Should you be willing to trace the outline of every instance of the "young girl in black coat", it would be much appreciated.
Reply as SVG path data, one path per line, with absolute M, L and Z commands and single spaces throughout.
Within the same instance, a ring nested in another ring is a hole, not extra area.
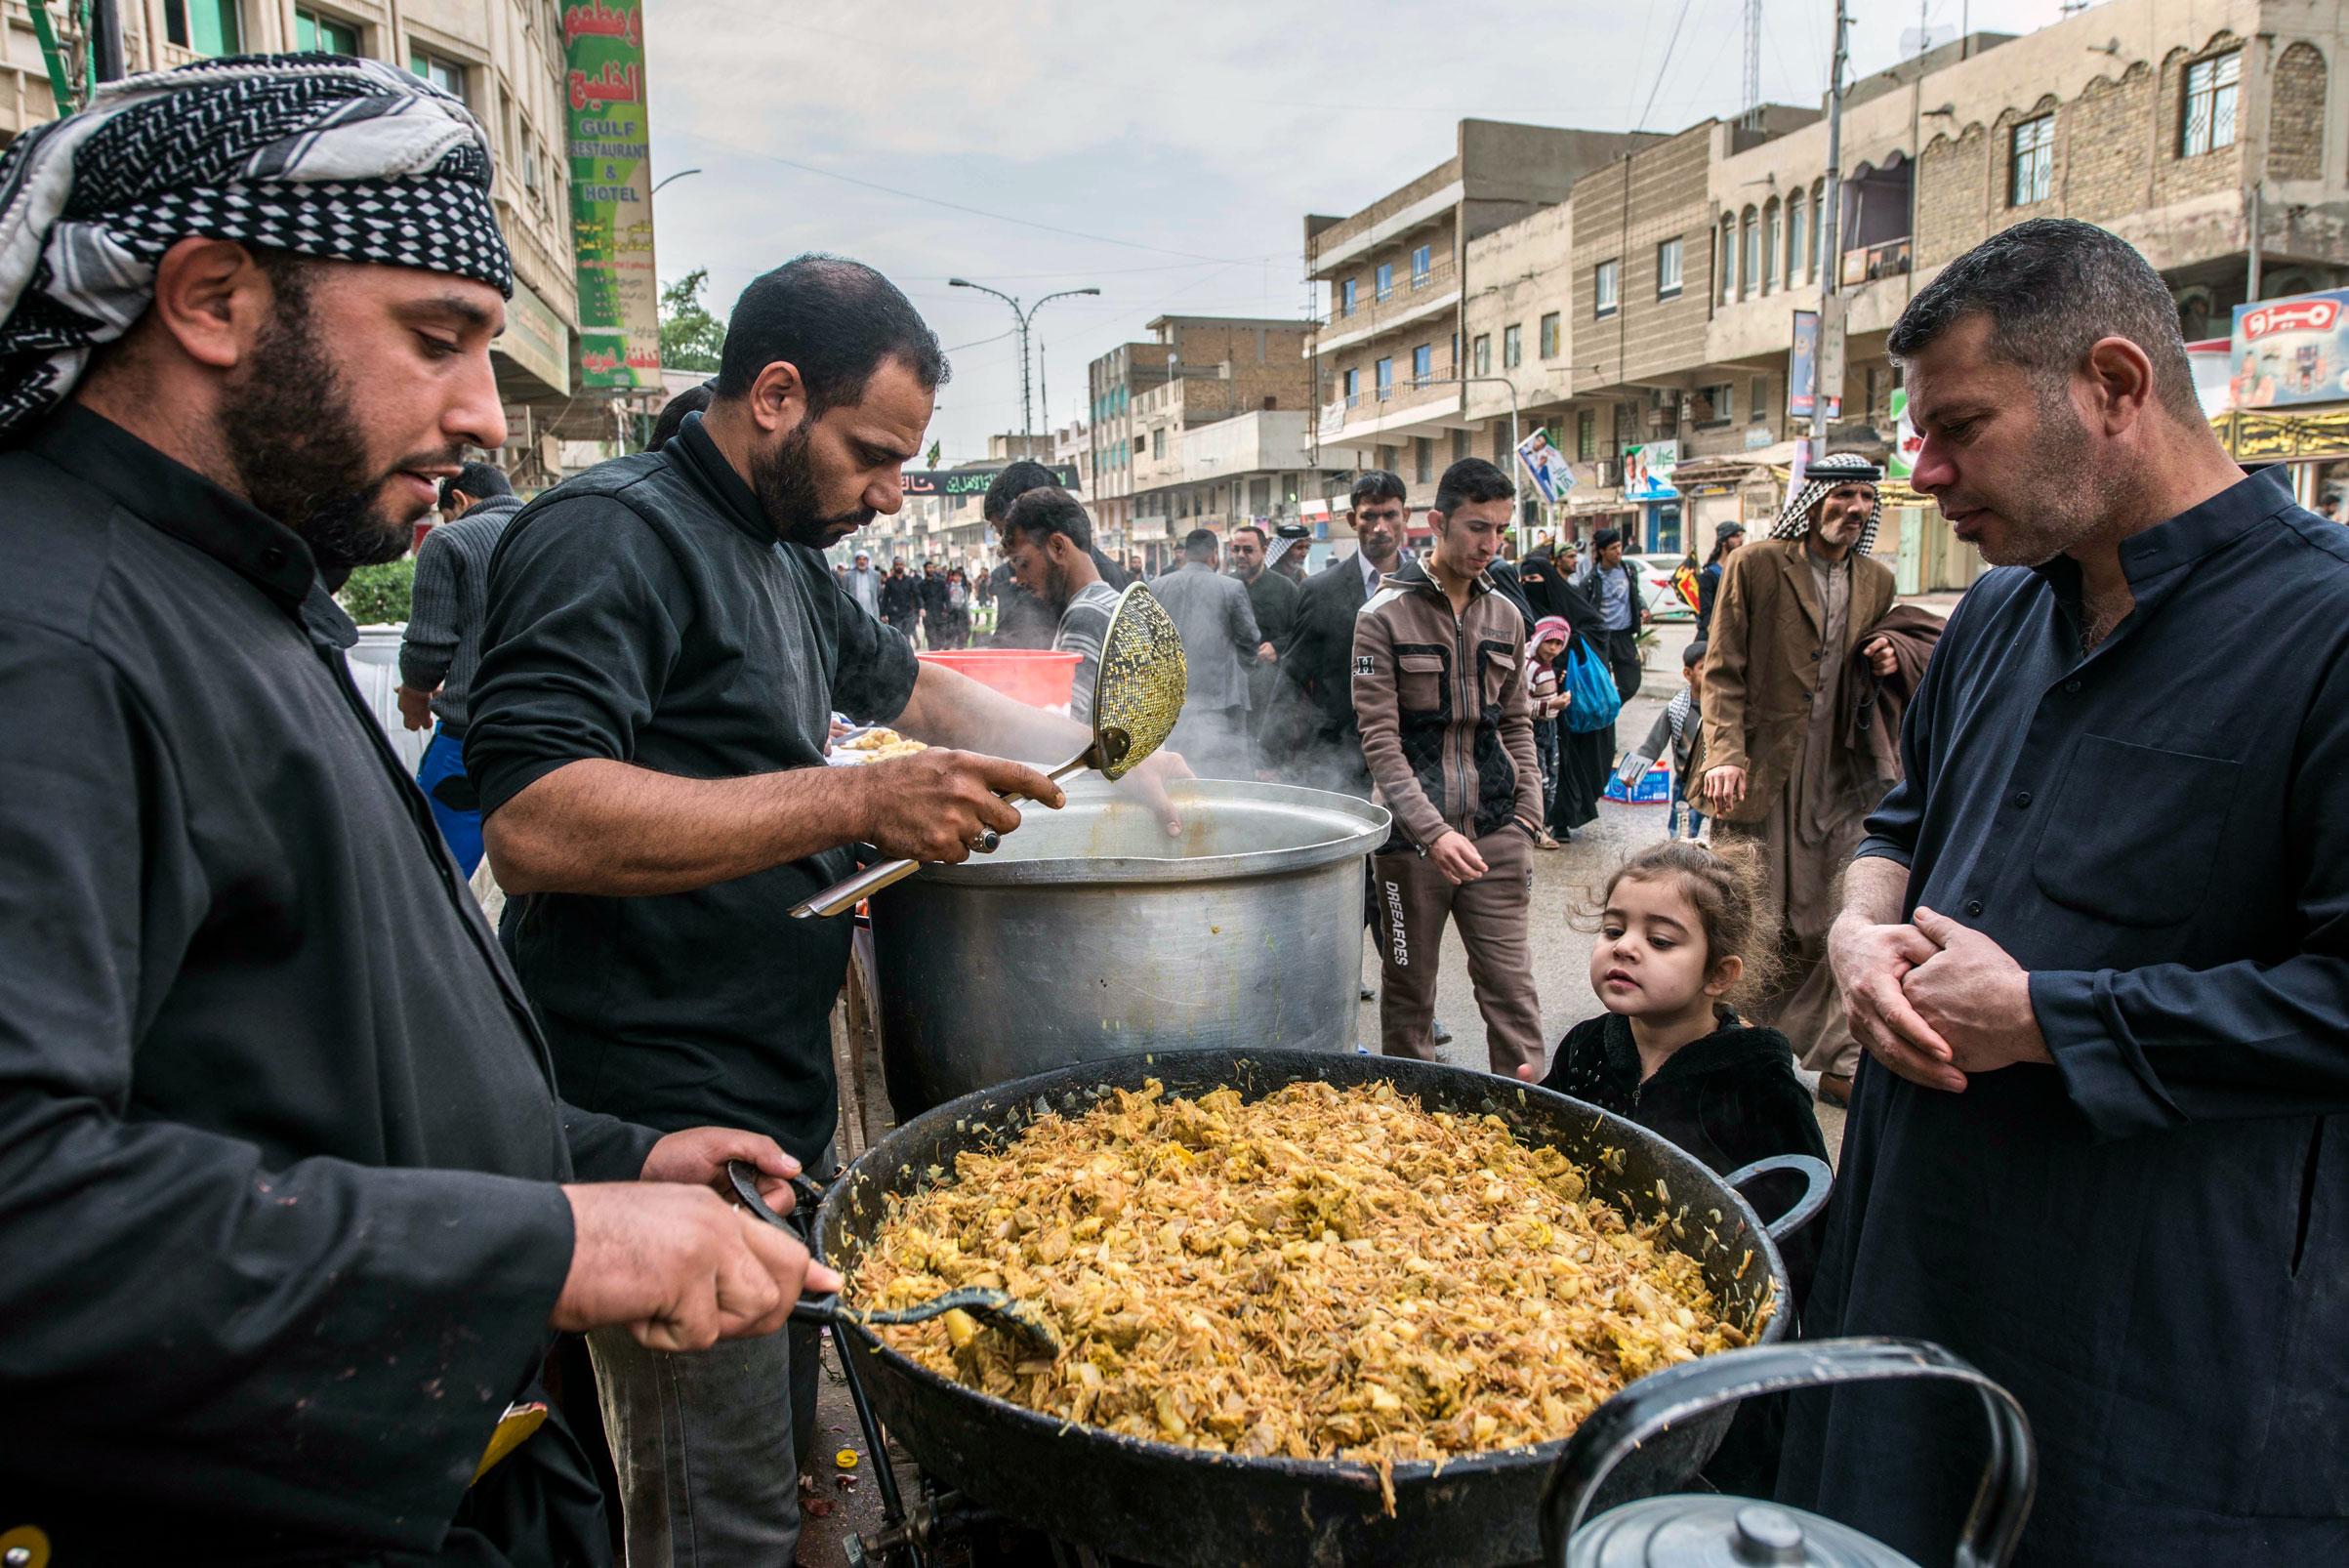
M 1560 1043 L 1542 1086 L 1619 1114 L 1676 1144 L 1721 1175 L 1768 1156 L 1793 1153 L 1828 1157 L 1811 1099 L 1794 1075 L 1791 1043 L 1776 1029 L 1744 1024 L 1730 999 L 1767 990 L 1770 946 L 1757 931 L 1754 905 L 1760 866 L 1743 845 L 1716 849 L 1695 841 L 1669 841 L 1632 855 L 1604 886 L 1589 978 L 1606 1011 L 1573 1027 Z M 1775 1474 L 1781 1412 L 1751 1401 L 1706 1473 L 1720 1489 L 1767 1497 Z M 1819 1259 L 1816 1221 L 1781 1245 L 1798 1312 Z M 1788 1173 L 1759 1180 L 1748 1194 L 1765 1219 L 1782 1212 L 1801 1190 L 1800 1179 Z

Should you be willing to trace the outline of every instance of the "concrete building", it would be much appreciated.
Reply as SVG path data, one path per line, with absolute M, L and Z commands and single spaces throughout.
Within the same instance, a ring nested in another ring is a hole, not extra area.
M 1465 394 L 1468 301 L 1518 274 L 1484 275 L 1469 268 L 1471 247 L 1486 236 L 1567 202 L 1578 177 L 1655 138 L 1463 119 L 1456 127 L 1452 157 L 1350 216 L 1307 215 L 1303 236 L 1307 276 L 1328 287 L 1328 309 L 1307 342 L 1321 412 L 1316 433 L 1330 471 L 1384 467 L 1406 479 L 1414 511 L 1426 505 L 1443 466 L 1468 451 L 1471 431 L 1483 423 L 1470 412 L 1494 400 L 1506 410 L 1507 388 L 1481 388 L 1473 406 Z M 1488 343 L 1488 354 L 1501 358 L 1488 373 L 1514 380 L 1521 370 L 1504 347 Z
M 1330 411 L 1320 424 L 1321 447 L 1401 473 L 1414 489 L 1451 456 L 1505 450 L 1506 389 L 1442 386 L 1456 330 L 1468 375 L 1487 367 L 1515 385 L 1521 433 L 1540 427 L 1576 459 L 1577 489 L 1552 520 L 1569 533 L 1627 524 L 1643 550 L 1710 552 L 1721 522 L 1774 517 L 1808 421 L 1789 417 L 1793 312 L 1816 309 L 1831 270 L 1843 298 L 1849 341 L 1828 444 L 1884 456 L 1895 438 L 1899 375 L 1883 345 L 1903 307 L 1942 265 L 2004 227 L 2038 216 L 2078 217 L 2132 241 L 2170 283 L 2189 341 L 2225 335 L 2236 305 L 2349 283 L 2349 101 L 2329 91 L 2330 63 L 2349 44 L 2339 8 L 2313 0 L 2110 0 L 2027 36 L 1975 33 L 1846 87 L 1835 254 L 1824 248 L 1826 128 L 1821 110 L 1772 104 L 1744 125 L 1710 122 L 1610 150 L 1553 195 L 1460 241 L 1459 327 L 1445 325 L 1452 280 L 1435 268 L 1445 237 L 1475 227 L 1443 201 L 1480 144 L 1463 122 L 1460 156 L 1349 220 L 1306 219 L 1306 267 L 1335 290 L 1318 347 Z M 1980 567 L 1927 502 L 1894 483 L 1877 551 L 1896 557 L 1904 589 L 1962 586 Z M 1553 171 L 1588 144 L 1559 141 L 1547 155 Z
M 540 0 L 333 0 L 325 5 L 282 0 L 121 0 L 127 70 L 166 70 L 210 56 L 311 50 L 361 56 L 395 63 L 427 76 L 464 101 L 489 133 L 495 157 L 494 203 L 515 264 L 516 286 L 505 333 L 491 349 L 512 431 L 500 462 L 523 483 L 545 482 L 564 441 L 609 440 L 619 433 L 610 403 L 575 398 L 577 323 L 564 101 L 565 61 L 557 10 Z M 28 14 L 20 0 L 9 0 L 0 28 L 0 145 L 56 113 L 49 79 Z M 82 40 L 69 26 L 62 39 L 77 52 Z
M 1152 341 L 1126 344 L 1092 361 L 1088 371 L 1092 417 L 1087 430 L 1092 484 L 1085 495 L 1105 552 L 1161 561 L 1190 528 L 1294 516 L 1298 500 L 1320 476 L 1304 477 L 1312 383 L 1305 351 L 1310 324 L 1289 319 L 1167 315 L 1147 322 Z M 1202 433 L 1228 424 L 1234 428 L 1211 438 Z

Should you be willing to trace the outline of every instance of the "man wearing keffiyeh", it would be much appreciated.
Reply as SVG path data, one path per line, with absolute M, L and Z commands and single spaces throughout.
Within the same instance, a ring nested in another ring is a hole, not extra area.
M 60 1562 L 601 1564 L 609 1547 L 586 1460 L 535 1382 L 554 1332 L 624 1325 L 646 1344 L 680 1349 L 776 1330 L 802 1286 L 835 1287 L 796 1245 L 717 1196 L 728 1158 L 752 1160 L 782 1197 L 795 1164 L 766 1136 L 711 1127 L 662 1135 L 562 1103 L 527 1003 L 343 663 L 356 634 L 321 579 L 394 555 L 468 447 L 498 447 L 506 432 L 488 355 L 513 276 L 491 209 L 488 141 L 460 103 L 414 77 L 374 62 L 304 56 L 227 59 L 103 86 L 88 110 L 24 135 L 0 157 L 0 709 L 11 721 L 0 768 L 0 1524 L 43 1530 Z
M 1836 725 L 1843 684 L 1863 678 L 1853 656 L 1860 648 L 1882 674 L 1893 656 L 1869 634 L 1895 601 L 1894 574 L 1870 555 L 1880 512 L 1876 467 L 1854 454 L 1838 453 L 1812 464 L 1766 539 L 1728 557 L 1703 664 L 1703 802 L 1717 840 L 1747 838 L 1762 851 L 1766 921 L 1777 924 L 1788 962 L 1788 980 L 1752 1011 L 1790 1036 L 1806 1066 L 1822 1074 L 1821 1093 L 1841 1102 L 1858 1057 L 1826 955 L 1826 936 L 1835 916 L 1834 881 L 1860 844 L 1865 818 L 1888 787 L 1865 754 Z

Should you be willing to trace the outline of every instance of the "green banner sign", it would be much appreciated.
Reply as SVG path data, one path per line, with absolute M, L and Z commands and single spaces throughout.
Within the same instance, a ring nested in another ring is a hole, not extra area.
M 586 0 L 562 10 L 573 227 L 584 388 L 636 388 L 660 386 L 658 300 L 650 189 L 648 110 L 645 99 L 641 0 Z

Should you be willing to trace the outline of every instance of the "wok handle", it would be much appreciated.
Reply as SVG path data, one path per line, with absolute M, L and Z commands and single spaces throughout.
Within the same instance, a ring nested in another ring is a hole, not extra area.
M 1853 1338 L 1724 1351 L 1681 1363 L 1633 1383 L 1595 1410 L 1574 1433 L 1545 1485 L 1539 1520 L 1545 1565 L 1565 1568 L 1567 1547 L 1605 1479 L 1628 1455 L 1668 1427 L 1745 1398 L 1838 1383 L 1903 1379 L 1937 1379 L 1962 1382 L 1977 1388 L 1991 1430 L 1991 1455 L 1955 1556 L 1956 1568 L 2003 1568 L 2016 1547 L 2036 1490 L 2036 1451 L 2028 1419 L 2013 1395 L 1964 1360 L 1931 1341 L 1884 1338 Z
M 895 859 L 877 863 L 810 897 L 788 912 L 793 919 L 829 918 L 852 909 L 857 903 L 913 874 L 923 862 L 912 859 Z M 1047 776 L 1055 783 L 1091 764 L 1094 750 L 1091 748 L 1052 770 Z M 1026 798 L 1009 793 L 998 796 L 1007 803 Z
M 727 1161 L 727 1176 L 737 1199 L 756 1216 L 769 1223 L 799 1235 L 803 1241 L 812 1240 L 807 1233 L 815 1213 L 827 1194 L 824 1188 L 803 1175 L 789 1177 L 795 1196 L 794 1215 L 789 1217 L 777 1213 L 765 1202 L 759 1188 L 760 1172 L 747 1161 L 736 1159 Z
M 1783 1215 L 1764 1228 L 1774 1242 L 1782 1242 L 1817 1216 L 1826 1206 L 1833 1187 L 1833 1172 L 1825 1162 L 1808 1155 L 1789 1154 L 1765 1158 L 1740 1168 L 1721 1178 L 1733 1189 L 1742 1189 L 1749 1180 L 1778 1171 L 1795 1171 L 1805 1176 L 1807 1186 L 1800 1198 Z

